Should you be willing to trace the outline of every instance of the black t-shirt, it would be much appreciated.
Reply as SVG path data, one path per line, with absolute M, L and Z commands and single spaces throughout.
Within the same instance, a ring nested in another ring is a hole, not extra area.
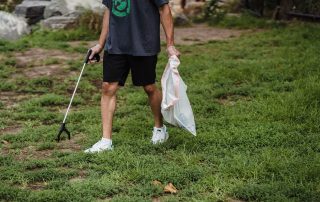
M 109 32 L 105 48 L 106 51 L 111 54 L 125 54 L 137 56 L 149 56 L 158 54 L 160 51 L 160 22 L 159 7 L 168 3 L 168 0 L 103 0 L 102 3 L 108 7 L 110 11 Z

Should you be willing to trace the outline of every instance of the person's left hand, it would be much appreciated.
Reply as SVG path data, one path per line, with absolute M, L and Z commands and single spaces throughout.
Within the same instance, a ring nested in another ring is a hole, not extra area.
M 90 56 L 89 57 L 89 64 L 95 63 L 97 61 L 93 60 L 93 58 L 95 54 L 99 54 L 102 50 L 103 49 L 101 45 L 100 44 L 96 44 L 96 45 L 91 48 L 90 47 L 91 51 L 92 51 Z
M 173 56 L 174 55 L 178 57 L 180 57 L 181 53 L 175 48 L 176 47 L 172 45 L 168 47 L 167 48 L 167 52 L 169 57 Z

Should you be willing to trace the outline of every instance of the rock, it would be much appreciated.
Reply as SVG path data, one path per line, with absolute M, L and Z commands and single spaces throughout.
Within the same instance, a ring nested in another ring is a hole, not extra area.
M 63 29 L 72 28 L 76 26 L 77 25 L 77 21 L 79 17 L 80 13 L 74 12 L 69 14 L 61 16 L 54 16 L 46 19 L 42 21 L 41 22 L 42 27 L 52 29 Z
M 105 6 L 102 4 L 102 0 L 66 0 L 68 10 L 72 11 L 76 11 L 91 10 L 98 13 L 102 14 L 105 10 Z
M 30 31 L 27 24 L 23 18 L 20 18 L 16 16 L 13 14 L 1 11 L 0 12 L 0 38 L 3 39 L 11 40 L 15 40 L 19 38 L 25 34 L 28 34 Z
M 186 26 L 191 24 L 191 23 L 188 17 L 183 13 L 177 13 L 177 14 L 173 16 L 174 20 L 174 25 L 179 26 Z
M 187 2 L 186 6 L 185 4 L 184 13 L 189 17 L 194 17 L 202 13 L 203 13 L 205 6 L 205 2 L 197 2 L 193 1 L 195 2 Z
M 101 0 L 24 0 L 21 4 L 17 5 L 14 13 L 18 15 L 27 19 L 28 24 L 34 24 L 40 21 L 40 20 L 49 18 L 55 16 L 63 16 L 65 17 L 51 19 L 51 20 L 57 22 L 59 18 L 63 21 L 62 24 L 66 24 L 64 23 L 70 20 L 66 20 L 70 17 L 64 15 L 75 12 L 75 11 L 79 12 L 83 12 L 86 10 L 91 10 L 95 12 L 102 13 L 104 12 L 105 8 Z
M 187 16 L 183 13 L 183 10 L 181 6 L 181 0 L 170 0 L 169 4 L 170 6 L 172 15 L 174 20 L 174 24 L 177 26 L 183 26 L 190 25 L 190 21 Z
M 101 0 L 52 0 L 50 4 L 45 8 L 44 17 L 46 19 L 41 22 L 42 27 L 52 29 L 63 29 L 75 27 L 78 19 L 81 14 L 87 10 L 91 10 L 98 13 L 104 13 L 105 7 L 101 2 Z
M 19 16 L 23 17 L 27 19 L 28 24 L 34 24 L 38 22 L 42 19 L 44 18 L 43 15 L 45 7 L 50 4 L 50 0 L 24 0 L 22 3 L 16 6 L 14 13 Z
M 59 16 L 64 15 L 69 13 L 70 11 L 67 7 L 67 5 L 66 0 L 52 0 L 49 5 L 46 6 L 44 11 L 44 15 L 43 15 L 45 19 L 50 18 L 48 17 Z
M 181 0 L 170 0 L 169 4 L 171 9 L 172 15 L 174 16 L 178 14 L 178 13 L 182 13 L 183 12 L 183 8 L 181 6 Z

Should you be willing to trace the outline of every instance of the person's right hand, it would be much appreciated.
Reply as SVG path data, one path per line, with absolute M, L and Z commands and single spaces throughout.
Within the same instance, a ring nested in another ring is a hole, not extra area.
M 170 57 L 174 55 L 178 57 L 180 57 L 181 53 L 175 48 L 176 47 L 172 45 L 168 47 L 167 48 L 168 57 Z
M 99 44 L 97 44 L 91 48 L 92 52 L 90 56 L 89 57 L 89 63 L 94 63 L 94 60 L 92 60 L 95 54 L 98 54 L 102 51 L 103 47 Z

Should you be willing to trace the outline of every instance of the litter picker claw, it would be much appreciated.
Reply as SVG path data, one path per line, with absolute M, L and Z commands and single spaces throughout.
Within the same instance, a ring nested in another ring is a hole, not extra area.
M 64 131 L 68 136 L 69 141 L 71 139 L 71 135 L 67 128 L 66 127 L 66 120 L 70 109 L 75 95 L 77 89 L 81 78 L 86 64 L 88 64 L 90 55 L 91 55 L 92 51 L 90 48 L 87 53 L 86 57 L 79 76 L 74 90 L 70 101 L 66 112 L 62 123 L 59 130 L 56 141 L 59 142 L 61 139 L 61 135 Z M 99 54 L 95 54 L 92 60 L 96 60 L 94 61 L 98 62 L 100 61 L 100 57 Z

